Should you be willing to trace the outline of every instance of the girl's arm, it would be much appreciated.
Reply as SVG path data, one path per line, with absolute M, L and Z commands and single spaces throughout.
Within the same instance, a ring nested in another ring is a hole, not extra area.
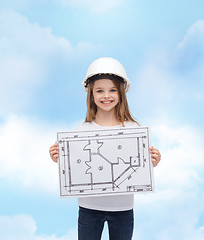
M 59 157 L 59 148 L 57 143 L 56 143 L 50 147 L 49 152 L 51 159 L 55 162 L 57 162 Z
M 161 155 L 159 151 L 160 150 L 158 150 L 153 147 L 151 147 L 150 149 L 152 164 L 153 162 L 153 167 L 156 167 L 158 163 L 159 163 L 161 159 Z

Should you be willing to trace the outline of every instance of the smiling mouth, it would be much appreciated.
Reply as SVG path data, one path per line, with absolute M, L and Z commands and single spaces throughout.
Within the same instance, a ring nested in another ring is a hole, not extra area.
M 101 101 L 102 104 L 109 104 L 113 102 L 113 100 L 109 101 Z

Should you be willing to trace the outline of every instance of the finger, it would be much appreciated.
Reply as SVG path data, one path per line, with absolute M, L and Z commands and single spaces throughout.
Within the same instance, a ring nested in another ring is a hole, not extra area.
M 152 153 L 156 153 L 160 154 L 159 150 L 154 148 L 150 148 L 150 152 Z
M 50 149 L 59 148 L 58 144 L 55 144 L 51 146 Z
M 49 151 L 50 156 L 52 159 L 52 161 L 55 156 L 59 157 L 59 153 L 58 149 L 52 149 L 52 147 Z
M 156 167 L 158 163 L 156 160 L 152 160 L 153 167 Z
M 151 158 L 153 158 L 160 159 L 160 155 L 156 154 L 158 153 L 153 153 L 152 155 L 151 153 Z
M 54 157 L 52 160 L 57 163 L 58 161 L 58 157 Z
M 158 161 L 156 162 L 159 163 L 161 159 L 158 155 L 154 154 L 156 155 L 152 155 L 151 159 L 154 161 Z
M 59 156 L 59 152 L 58 151 L 54 151 L 50 153 L 51 158 L 54 159 L 52 158 L 56 157 L 58 158 Z
M 59 150 L 55 149 L 50 152 L 52 155 L 57 154 L 59 154 Z
M 153 150 L 155 148 L 152 146 L 148 149 Z
M 59 158 L 59 154 L 56 153 L 56 154 L 51 155 L 52 160 L 55 162 L 57 162 Z
M 150 153 L 152 155 L 157 155 L 159 159 L 160 157 L 161 159 L 161 155 L 159 151 L 160 150 L 155 149 L 153 150 L 151 150 Z
M 51 148 L 50 146 L 49 152 L 51 153 L 57 151 L 59 151 L 59 147 L 56 147 L 52 146 Z

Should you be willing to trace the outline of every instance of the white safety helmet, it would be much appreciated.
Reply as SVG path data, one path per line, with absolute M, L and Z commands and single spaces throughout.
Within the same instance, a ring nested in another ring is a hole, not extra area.
M 83 81 L 82 84 L 86 92 L 87 92 L 88 88 L 88 84 L 94 80 L 103 78 L 104 75 L 109 75 L 111 80 L 113 78 L 120 80 L 119 81 L 124 83 L 125 91 L 127 92 L 129 89 L 131 83 L 127 77 L 126 71 L 125 70 L 121 63 L 117 60 L 109 57 L 103 57 L 98 59 L 97 59 L 93 62 L 91 64 L 88 69 L 86 76 Z

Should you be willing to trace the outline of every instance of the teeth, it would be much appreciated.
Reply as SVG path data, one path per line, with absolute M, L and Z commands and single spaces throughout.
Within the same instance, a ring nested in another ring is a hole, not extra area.
M 102 103 L 109 104 L 107 103 L 111 103 L 111 101 L 106 101 L 108 102 L 102 101 Z

